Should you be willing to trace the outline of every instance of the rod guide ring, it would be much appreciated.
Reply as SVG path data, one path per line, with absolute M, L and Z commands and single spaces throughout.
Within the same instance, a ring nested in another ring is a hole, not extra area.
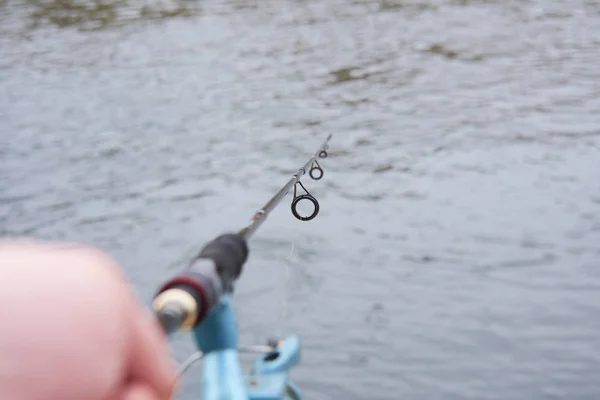
M 319 180 L 323 177 L 324 173 L 323 169 L 317 164 L 315 165 L 314 165 L 310 168 L 309 173 L 310 177 L 314 180 Z M 315 175 L 315 171 L 318 171 L 318 174 Z
M 305 194 L 294 197 L 294 198 L 291 204 L 291 210 L 293 215 L 298 219 L 304 221 L 308 221 L 314 219 L 318 215 L 320 207 L 318 202 L 312 195 L 308 194 Z M 314 208 L 313 213 L 308 216 L 304 217 L 300 215 L 297 211 L 297 207 L 298 203 L 303 200 L 308 200 L 313 204 Z

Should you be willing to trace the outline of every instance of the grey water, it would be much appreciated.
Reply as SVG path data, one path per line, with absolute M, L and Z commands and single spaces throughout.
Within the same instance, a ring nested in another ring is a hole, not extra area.
M 124 266 L 144 304 L 148 305 L 157 286 L 180 268 L 208 240 L 221 233 L 241 228 L 331 132 L 334 136 L 322 181 L 303 180 L 322 208 L 318 217 L 309 223 L 294 220 L 286 198 L 252 239 L 250 258 L 234 295 L 242 344 L 262 343 L 272 335 L 299 334 L 303 344 L 302 362 L 291 374 L 308 399 L 600 399 L 600 40 L 600 2 L 581 0 L 313 0 L 130 2 L 81 4 L 70 0 L 2 0 L 0 10 L 0 233 L 88 243 L 105 248 Z M 177 399 L 199 399 L 201 365 L 195 366 L 183 377 Z M 174 357 L 181 362 L 193 349 L 192 339 L 182 334 L 171 341 Z M 245 369 L 253 357 L 242 356 Z

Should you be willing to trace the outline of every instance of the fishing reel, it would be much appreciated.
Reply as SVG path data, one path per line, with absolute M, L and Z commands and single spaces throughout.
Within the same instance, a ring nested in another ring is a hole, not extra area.
M 314 219 L 318 214 L 320 210 L 319 202 L 317 200 L 303 185 L 299 179 L 294 186 L 293 199 L 291 205 L 291 212 L 298 220 L 307 221 Z M 322 179 L 324 172 L 315 157 L 309 171 L 309 176 L 314 180 L 318 180 Z M 304 200 L 309 201 L 313 206 L 313 210 L 311 214 L 307 216 L 301 216 L 297 208 L 299 203 Z M 326 147 L 318 153 L 318 158 L 326 158 L 328 155 Z M 305 194 L 297 195 L 297 189 L 298 185 L 304 190 Z

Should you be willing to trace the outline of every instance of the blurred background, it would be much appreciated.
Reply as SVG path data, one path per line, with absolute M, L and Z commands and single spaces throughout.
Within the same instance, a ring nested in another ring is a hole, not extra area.
M 321 212 L 313 222 L 299 222 L 291 215 L 287 198 L 252 239 L 250 257 L 235 295 L 242 344 L 263 343 L 271 335 L 298 334 L 303 342 L 303 362 L 292 374 L 308 399 L 597 399 L 600 394 L 600 39 L 600 2 L 587 0 L 219 0 L 119 0 L 0 0 L 0 231 L 3 236 L 23 235 L 89 243 L 108 249 L 124 266 L 147 306 L 159 283 L 179 270 L 205 242 L 226 231 L 241 228 L 310 156 L 329 133 L 333 135 L 322 181 L 303 180 L 321 204 Z M 185 374 L 177 399 L 198 399 L 200 363 Z M 179 362 L 194 350 L 192 339 L 182 334 L 172 341 L 173 354 Z M 242 357 L 246 368 L 254 357 Z

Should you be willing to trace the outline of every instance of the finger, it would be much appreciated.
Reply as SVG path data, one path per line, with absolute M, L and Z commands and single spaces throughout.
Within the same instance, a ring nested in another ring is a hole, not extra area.
M 118 399 L 106 399 L 109 400 L 168 400 L 168 398 L 162 398 L 157 395 L 149 386 L 137 383 L 133 383 L 128 385 L 125 389 L 123 393 L 116 398 Z
M 86 246 L 62 244 L 22 242 L 9 245 L 5 243 L 0 246 L 0 269 L 3 275 L 0 284 L 0 311 L 0 320 L 5 322 L 0 332 L 0 369 L 0 389 L 12 390 L 21 396 L 4 397 L 0 391 L 0 398 L 53 398 L 72 399 L 76 398 L 103 399 L 116 382 L 121 382 L 126 371 L 125 366 L 128 334 L 126 330 L 128 321 L 122 310 L 122 305 L 128 303 L 129 295 L 122 281 L 114 271 L 118 270 L 117 264 L 101 251 Z M 26 382 L 37 382 L 33 386 Z
M 146 383 L 152 387 L 161 398 L 168 398 L 174 377 L 166 341 L 157 326 L 151 322 L 138 302 L 124 272 L 108 254 L 91 247 L 75 244 L 20 240 L 0 241 L 0 267 L 3 277 L 0 281 L 0 304 L 18 304 L 18 307 L 0 307 L 0 315 L 4 321 L 19 321 L 0 332 L 0 359 L 15 373 L 32 376 L 48 376 L 52 365 L 58 358 L 69 368 L 70 382 L 77 382 L 78 389 L 58 378 L 51 388 L 43 385 L 25 386 L 57 395 L 66 391 L 74 393 L 89 384 L 95 387 L 93 398 L 104 398 L 103 392 L 110 389 L 113 383 L 125 378 Z M 40 325 L 45 327 L 44 333 L 46 340 L 36 340 Z M 50 339 L 54 345 L 47 346 Z M 69 310 L 61 313 L 55 310 Z M 0 373 L 0 383 L 4 374 Z
M 129 364 L 129 378 L 133 381 L 147 382 L 162 400 L 170 397 L 176 377 L 176 372 L 171 360 L 167 341 L 157 322 L 146 313 L 143 310 L 136 302 L 134 311 L 136 316 L 132 321 L 133 325 L 131 330 L 132 334 L 131 350 Z

